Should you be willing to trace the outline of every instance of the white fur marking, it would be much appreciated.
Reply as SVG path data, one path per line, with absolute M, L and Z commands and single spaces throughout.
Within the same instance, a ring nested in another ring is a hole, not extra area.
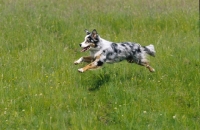
M 78 69 L 78 71 L 82 73 L 83 72 L 84 72 L 82 68 Z
M 82 57 L 73 63 L 76 64 L 74 65 L 81 63 L 83 61 L 83 57 Z

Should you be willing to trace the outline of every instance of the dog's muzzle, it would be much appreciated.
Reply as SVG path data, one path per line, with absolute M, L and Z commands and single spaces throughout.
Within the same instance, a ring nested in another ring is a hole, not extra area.
M 82 47 L 82 44 L 79 44 L 82 49 L 81 52 L 84 52 L 90 49 L 92 47 L 89 45 L 85 47 Z

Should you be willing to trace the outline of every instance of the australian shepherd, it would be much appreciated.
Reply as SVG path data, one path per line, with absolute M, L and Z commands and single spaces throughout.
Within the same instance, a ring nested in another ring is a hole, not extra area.
M 151 67 L 148 60 L 147 59 L 147 54 L 151 56 L 155 56 L 155 50 L 153 45 L 151 44 L 147 46 L 141 46 L 140 44 L 132 42 L 127 42 L 115 43 L 104 39 L 100 37 L 96 30 L 94 29 L 91 33 L 87 30 L 85 30 L 86 34 L 85 38 L 83 42 L 79 44 L 82 49 L 81 52 L 90 51 L 90 56 L 82 57 L 75 61 L 74 64 L 76 65 L 82 62 L 88 62 L 89 64 L 82 68 L 78 69 L 79 72 L 84 72 L 88 70 L 95 69 L 102 66 L 105 63 L 112 63 L 119 62 L 123 60 L 127 60 L 130 63 L 135 63 L 142 66 L 147 67 L 150 72 L 154 72 L 156 70 L 155 69 Z

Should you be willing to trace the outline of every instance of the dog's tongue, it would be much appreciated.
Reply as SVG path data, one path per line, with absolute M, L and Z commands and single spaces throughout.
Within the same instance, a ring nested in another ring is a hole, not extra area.
M 85 52 L 89 47 L 88 45 L 88 47 L 84 47 L 81 51 L 81 52 Z
M 83 48 L 81 51 L 82 52 L 84 52 L 86 49 Z

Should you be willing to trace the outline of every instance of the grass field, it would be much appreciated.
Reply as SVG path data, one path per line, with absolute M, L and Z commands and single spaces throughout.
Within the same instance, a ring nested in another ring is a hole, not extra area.
M 99 1 L 81 0 L 72 1 L 70 0 L 0 0 L 0 130 L 32 130 L 36 129 L 43 130 L 119 130 L 143 130 L 147 129 L 152 130 L 200 130 L 200 70 L 199 51 L 200 47 L 199 40 L 199 18 L 198 1 L 194 0 L 128 0 L 124 1 L 120 0 L 103 0 Z M 85 36 L 84 29 L 96 29 L 102 38 L 115 42 L 128 41 L 137 42 L 143 45 L 154 44 L 157 52 L 155 58 L 149 57 L 152 65 L 157 72 L 151 73 L 146 69 L 137 65 L 127 63 L 126 61 L 111 65 L 106 65 L 101 69 L 94 71 L 88 71 L 82 74 L 78 73 L 77 69 L 85 65 L 85 63 L 76 66 L 72 63 L 80 57 L 89 54 L 80 52 L 79 44 L 83 41 Z

